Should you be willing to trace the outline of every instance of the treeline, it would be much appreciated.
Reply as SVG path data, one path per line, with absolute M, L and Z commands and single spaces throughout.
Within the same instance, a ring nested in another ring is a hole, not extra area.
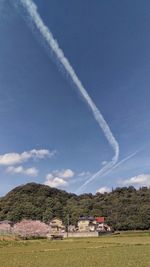
M 129 187 L 117 188 L 110 193 L 91 195 L 93 194 L 83 194 L 79 196 L 60 190 L 39 184 L 31 183 L 16 188 L 11 191 L 4 197 L 0 199 L 0 221 L 4 220 L 8 220 L 13 222 L 17 222 L 23 219 L 27 219 L 40 220 L 44 222 L 48 222 L 55 217 L 61 218 L 66 225 L 68 214 L 69 216 L 70 224 L 76 224 L 79 217 L 82 216 L 103 216 L 106 218 L 106 222 L 116 230 L 143 230 L 150 229 L 150 188 L 144 187 L 137 190 L 131 186 Z

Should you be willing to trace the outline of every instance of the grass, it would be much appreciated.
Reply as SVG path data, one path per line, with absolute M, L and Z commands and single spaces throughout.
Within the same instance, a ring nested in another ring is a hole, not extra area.
M 74 267 L 98 267 L 102 266 L 107 267 L 150 267 L 150 233 L 142 232 L 127 232 L 120 235 L 114 236 L 94 238 L 88 238 L 66 239 L 62 241 L 53 241 L 43 240 L 25 241 L 17 240 L 8 237 L 4 237 L 0 239 L 0 267 L 24 267 L 22 266 L 30 267 Z

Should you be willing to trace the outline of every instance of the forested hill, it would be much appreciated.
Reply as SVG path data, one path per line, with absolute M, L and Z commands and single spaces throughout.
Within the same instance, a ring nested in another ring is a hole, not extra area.
M 70 217 L 70 223 L 75 224 L 80 216 L 85 216 L 89 215 L 94 216 L 104 216 L 109 224 L 118 230 L 141 229 L 150 229 L 150 188 L 144 187 L 138 190 L 133 187 L 125 188 L 127 187 L 117 188 L 112 192 L 103 194 L 97 193 L 96 195 L 88 194 L 84 194 L 79 196 L 60 190 L 43 185 L 34 183 L 30 183 L 25 185 L 17 187 L 11 191 L 5 196 L 0 199 L 0 220 L 9 220 L 15 222 L 19 221 L 24 218 L 29 219 L 38 219 L 47 222 L 54 217 L 60 217 L 65 223 L 68 213 Z

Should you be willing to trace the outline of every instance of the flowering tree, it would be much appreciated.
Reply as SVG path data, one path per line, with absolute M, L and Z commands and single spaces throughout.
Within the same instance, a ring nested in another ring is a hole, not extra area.
M 32 237 L 36 238 L 41 237 L 46 237 L 50 232 L 50 226 L 38 220 L 23 220 L 20 222 L 15 224 L 13 228 L 13 233 L 20 236 L 24 238 L 28 238 Z
M 1 222 L 0 225 L 0 234 L 7 234 L 11 233 L 11 225 L 9 223 L 5 222 Z

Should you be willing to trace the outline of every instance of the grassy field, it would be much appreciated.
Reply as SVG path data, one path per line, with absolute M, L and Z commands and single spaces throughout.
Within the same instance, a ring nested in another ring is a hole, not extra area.
M 32 241 L 25 241 L 13 240 L 12 238 L 6 237 L 0 238 L 0 267 L 68 267 L 102 267 L 100 266 L 109 267 L 150 267 L 150 233 L 133 232 L 131 233 L 123 233 L 119 235 L 106 237 L 92 238 L 68 239 L 61 241 L 36 240 Z

